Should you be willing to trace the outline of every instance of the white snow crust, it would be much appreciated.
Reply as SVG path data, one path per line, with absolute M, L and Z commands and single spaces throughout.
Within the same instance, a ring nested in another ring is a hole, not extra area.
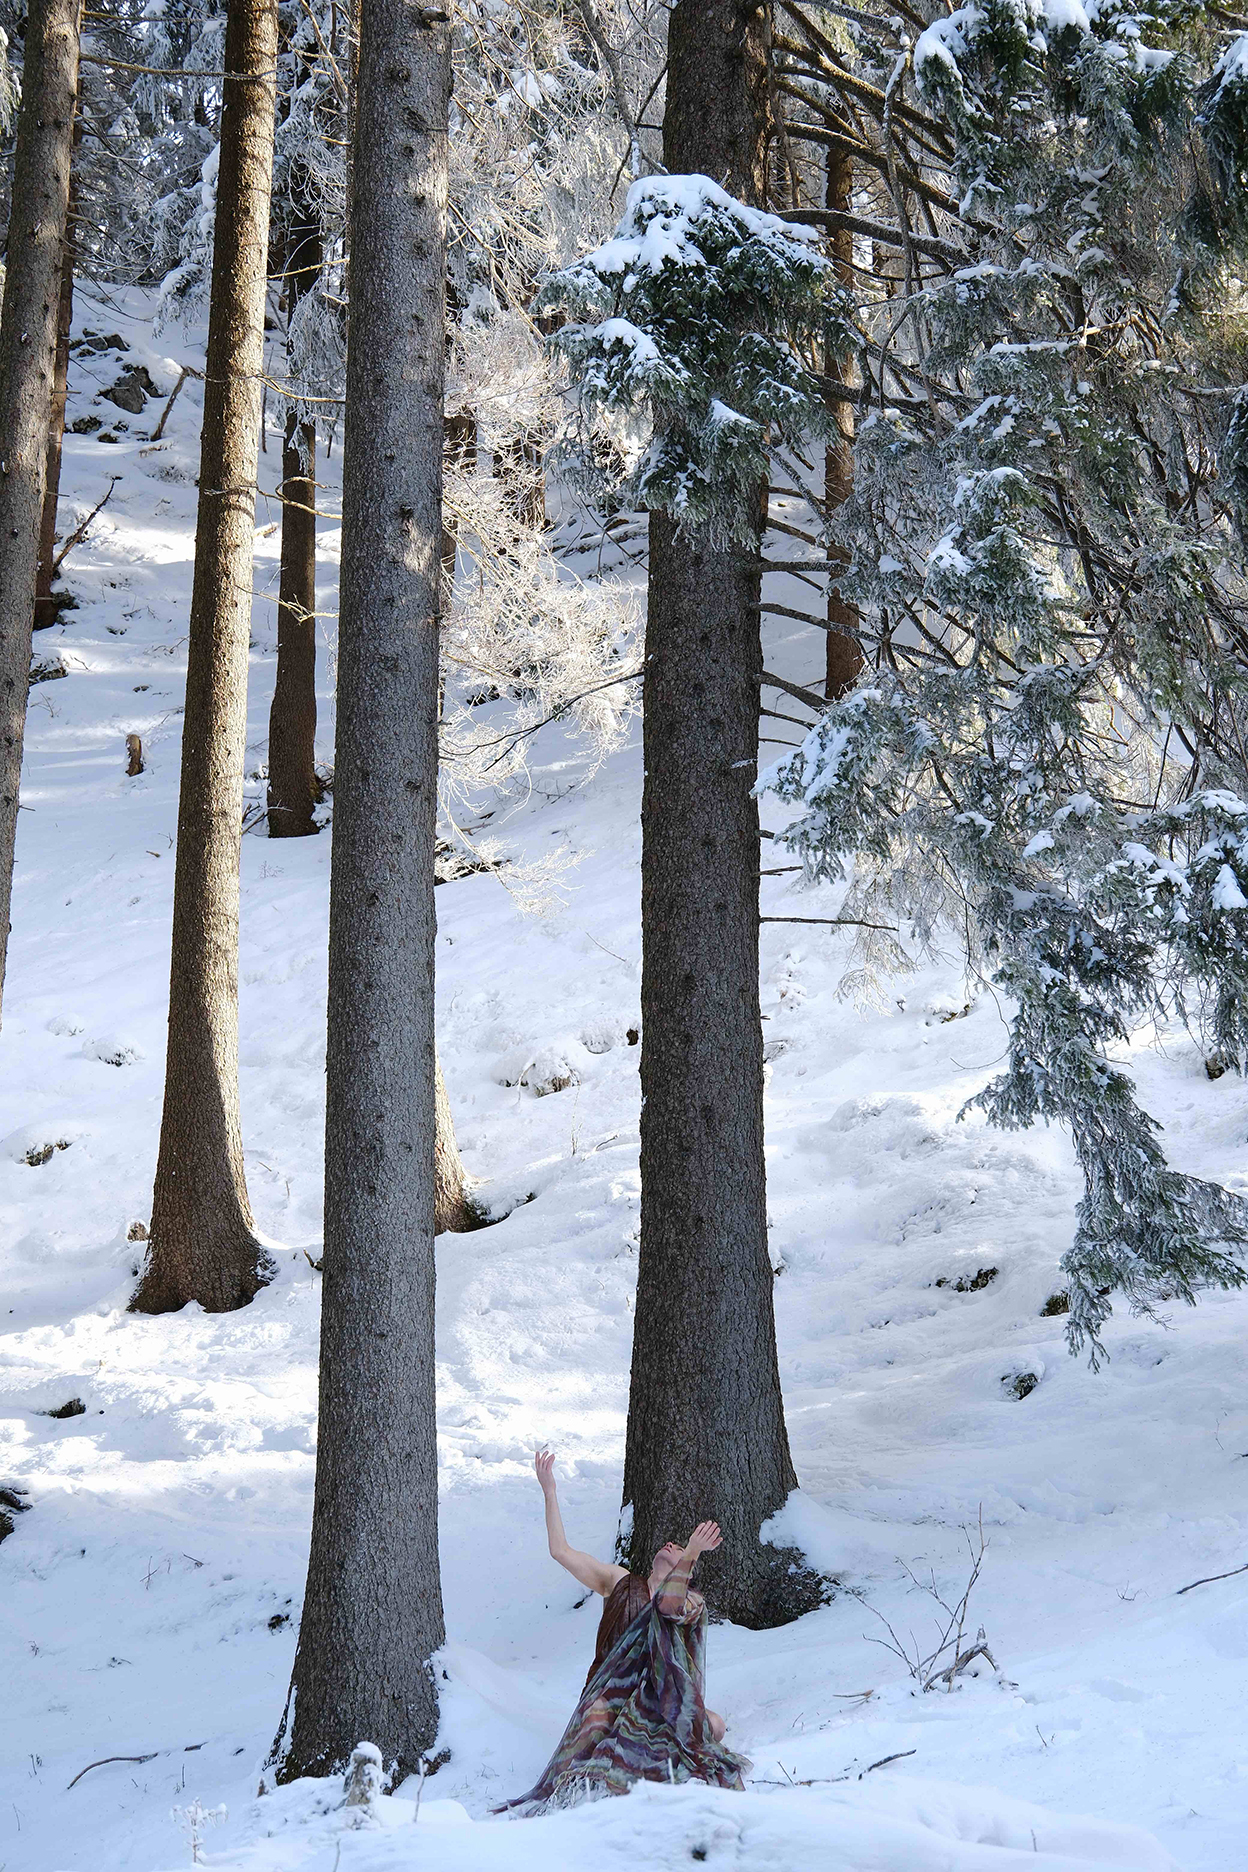
M 534 1822 L 490 1818 L 491 1807 L 532 1785 L 571 1710 L 592 1649 L 597 1607 L 547 1557 L 530 1451 L 546 1438 L 558 1449 L 566 1525 L 575 1544 L 608 1555 L 618 1522 L 637 1242 L 639 745 L 578 786 L 589 761 L 559 724 L 535 742 L 530 790 L 500 803 L 490 830 L 520 858 L 560 847 L 579 860 L 559 912 L 526 921 L 496 875 L 469 875 L 438 888 L 440 1047 L 462 1148 L 499 1225 L 439 1242 L 439 1436 L 447 1644 L 439 1660 L 445 1763 L 417 1796 L 410 1781 L 347 1825 L 340 1784 L 302 1782 L 257 1799 L 258 1775 L 286 1697 L 304 1575 L 314 1464 L 326 928 L 329 840 L 242 840 L 241 1087 L 248 1184 L 279 1278 L 242 1312 L 142 1318 L 125 1312 L 149 1207 L 162 1091 L 170 907 L 201 391 L 188 379 L 160 447 L 146 443 L 158 404 L 108 443 L 67 436 L 62 527 L 123 479 L 65 570 L 81 605 L 36 644 L 63 654 L 71 674 L 32 690 L 0 1076 L 0 1483 L 30 1492 L 0 1555 L 0 1860 L 6 1872 L 173 1872 L 190 1864 L 194 1806 L 228 1809 L 198 1849 L 219 1872 L 663 1870 L 698 1863 L 750 1872 L 1235 1871 L 1248 1827 L 1248 1573 L 1178 1593 L 1248 1561 L 1248 1296 L 1214 1295 L 1156 1322 L 1116 1316 L 1099 1373 L 1066 1357 L 1055 1296 L 1080 1186 L 1064 1135 L 996 1133 L 956 1113 L 999 1062 L 1005 1038 L 997 999 L 949 959 L 881 983 L 867 1006 L 840 992 L 850 953 L 845 931 L 776 923 L 762 928 L 770 1219 L 781 1369 L 800 1490 L 767 1530 L 842 1580 L 833 1603 L 779 1632 L 711 1628 L 708 1693 L 755 1770 L 745 1795 L 663 1787 Z M 1176 1164 L 1245 1189 L 1248 1090 L 1230 1072 L 1211 1083 L 1192 1039 L 1142 1036 L 1128 1060 Z M 970 1612 L 1000 1668 L 974 1664 L 952 1693 L 921 1694 L 880 1638 L 931 1643 L 935 1610 L 914 1580 L 958 1594 L 981 1513 L 988 1552 Z M 247 793 L 259 803 L 274 666 L 278 507 L 259 502 Z M 77 307 L 77 327 L 122 334 L 166 392 L 195 345 L 137 299 Z M 839 889 L 784 874 L 763 880 L 766 915 L 835 916 Z M 766 666 L 804 684 L 822 670 L 816 633 L 770 626 Z M 70 415 L 115 413 L 90 399 L 120 368 L 107 354 L 73 362 Z M 322 610 L 333 611 L 338 533 L 322 525 Z M 321 654 L 321 752 L 333 750 L 329 636 Z M 126 733 L 142 733 L 147 773 L 125 778 Z M 275 428 L 260 466 L 264 489 L 281 474 Z M 799 603 L 806 588 L 777 575 L 775 598 Z M 499 1061 L 542 1064 L 503 1084 Z M 763 826 L 780 830 L 785 811 L 765 796 Z

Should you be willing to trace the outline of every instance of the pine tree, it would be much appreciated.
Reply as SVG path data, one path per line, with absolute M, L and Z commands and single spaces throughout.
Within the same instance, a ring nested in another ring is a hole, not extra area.
M 759 1541 L 759 1529 L 795 1486 L 780 1393 L 766 1235 L 758 946 L 758 821 L 749 786 L 756 759 L 760 652 L 758 560 L 770 445 L 805 433 L 820 390 L 797 344 L 817 321 L 825 267 L 808 237 L 737 197 L 762 198 L 768 137 L 765 16 L 684 4 L 671 16 L 664 157 L 672 174 L 634 182 L 617 237 L 556 277 L 546 296 L 575 315 L 555 341 L 571 362 L 581 418 L 580 455 L 599 477 L 629 452 L 628 418 L 643 414 L 650 437 L 611 498 L 650 510 L 650 570 L 645 663 L 642 894 L 642 1228 L 624 1487 L 624 1557 L 643 1574 L 660 1544 L 711 1515 L 725 1528 L 723 1558 L 706 1563 L 707 1597 L 722 1612 L 750 1626 L 781 1622 L 816 1601 L 817 1584 Z
M 330 926 L 325 1238 L 316 1491 L 307 1585 L 290 1696 L 271 1760 L 281 1780 L 340 1769 L 362 1738 L 374 1743 L 397 1774 L 413 1771 L 437 1733 L 437 1697 L 430 1657 L 444 1638 L 438 1554 L 434 1304 L 436 1082 L 434 1016 L 434 885 L 438 752 L 449 51 L 445 18 L 392 0 L 362 0 L 352 169 L 351 282 L 343 471 L 343 534 Z
M 32 0 L 27 22 L 21 110 L 19 115 L 0 328 L 0 996 L 4 985 L 39 543 L 47 469 L 47 443 L 53 391 L 58 309 L 69 193 L 74 110 L 78 80 L 79 0 Z
M 269 1259 L 255 1238 L 244 1172 L 238 1099 L 237 976 L 240 852 L 257 463 L 259 442 L 277 43 L 277 0 L 231 0 L 226 35 L 223 104 L 177 837 L 166 1080 L 147 1262 L 130 1306 L 145 1313 L 176 1310 L 194 1299 L 211 1312 L 248 1304 L 270 1273 Z
M 71 170 L 65 233 L 62 249 L 51 404 L 47 435 L 45 481 L 41 519 L 35 600 L 34 629 L 45 628 L 55 623 L 60 608 L 52 592 L 54 574 L 59 490 L 68 383 L 68 371 L 74 295 L 76 199 L 75 156 L 71 153 Z M 81 143 L 81 123 L 76 115 L 73 140 L 75 154 Z

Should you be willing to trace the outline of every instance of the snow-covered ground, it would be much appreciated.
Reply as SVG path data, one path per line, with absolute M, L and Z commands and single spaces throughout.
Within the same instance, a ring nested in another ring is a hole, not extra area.
M 439 1243 L 440 1444 L 447 1641 L 441 1685 L 447 1763 L 425 1788 L 417 1827 L 411 1783 L 366 1827 L 345 1830 L 338 1788 L 309 1782 L 257 1799 L 257 1780 L 289 1680 L 311 1509 L 318 1284 L 323 1041 L 329 840 L 242 841 L 242 1102 L 250 1193 L 281 1275 L 246 1311 L 143 1319 L 124 1312 L 150 1200 L 161 1096 L 181 696 L 191 567 L 199 386 L 186 382 L 161 446 L 146 443 L 160 406 L 66 442 L 63 523 L 122 479 L 66 571 L 81 606 L 35 644 L 70 673 L 32 689 L 0 1077 L 0 1484 L 27 1488 L 30 1507 L 0 1550 L 0 1869 L 162 1872 L 191 1863 L 193 1804 L 229 1813 L 199 1830 L 208 1862 L 240 1871 L 714 1865 L 772 1872 L 1005 1872 L 1014 1866 L 1227 1872 L 1248 1862 L 1248 1573 L 1179 1595 L 1179 1587 L 1248 1562 L 1248 1297 L 1211 1296 L 1164 1322 L 1114 1321 L 1099 1373 L 1066 1357 L 1060 1316 L 1045 1316 L 1079 1191 L 1066 1141 L 1053 1132 L 1008 1137 L 955 1114 L 1003 1053 L 1004 1031 L 992 992 L 964 983 L 955 957 L 888 984 L 874 1010 L 839 998 L 846 939 L 825 927 L 764 926 L 769 1202 L 781 1365 L 801 1491 L 786 1516 L 815 1559 L 844 1582 L 834 1603 L 780 1632 L 711 1629 L 709 1691 L 755 1771 L 746 1796 L 664 1787 L 538 1822 L 490 1821 L 489 1807 L 531 1785 L 563 1727 L 591 1653 L 597 1607 L 547 1558 L 530 1451 L 541 1439 L 557 1447 L 571 1538 L 606 1555 L 618 1511 L 637 1233 L 638 749 L 629 746 L 582 787 L 584 755 L 555 728 L 534 746 L 532 793 L 497 816 L 515 853 L 573 855 L 561 912 L 526 921 L 496 877 L 472 875 L 438 889 L 440 1044 L 464 1157 L 505 1222 Z M 1177 1164 L 1245 1188 L 1248 1089 L 1230 1075 L 1210 1083 L 1194 1043 L 1174 1034 L 1132 1062 Z M 970 1610 L 999 1667 L 924 1696 L 880 1639 L 928 1640 L 935 1610 L 915 1579 L 958 1593 L 980 1516 L 988 1546 Z M 80 303 L 76 323 L 134 347 L 74 360 L 70 417 L 116 414 L 91 395 L 137 361 L 168 391 L 191 343 L 110 305 Z M 248 767 L 263 764 L 274 661 L 278 510 L 260 505 Z M 574 1083 L 548 1097 L 512 1083 L 517 1056 L 559 1055 Z M 784 876 L 763 885 L 771 914 L 829 914 L 833 892 L 798 896 Z M 816 675 L 820 646 L 799 633 L 768 650 L 797 679 Z M 323 656 L 323 755 L 332 753 L 331 658 Z M 127 733 L 142 734 L 148 771 L 125 778 Z M 323 570 L 330 609 L 336 532 L 325 524 Z M 271 436 L 261 486 L 280 474 Z

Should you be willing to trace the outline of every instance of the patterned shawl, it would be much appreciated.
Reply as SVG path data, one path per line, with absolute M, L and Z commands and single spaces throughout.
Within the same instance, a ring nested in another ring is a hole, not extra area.
M 704 1718 L 703 1675 L 706 1611 L 702 1599 L 692 1591 L 675 1606 L 661 1591 L 644 1604 L 590 1676 L 560 1742 L 538 1782 L 531 1790 L 493 1811 L 524 1808 L 524 1817 L 608 1795 L 624 1794 L 639 1780 L 679 1783 L 695 1780 L 740 1791 L 749 1762 L 715 1741 Z M 617 1595 L 627 1596 L 636 1584 L 629 1575 L 619 1581 L 603 1613 L 605 1624 Z

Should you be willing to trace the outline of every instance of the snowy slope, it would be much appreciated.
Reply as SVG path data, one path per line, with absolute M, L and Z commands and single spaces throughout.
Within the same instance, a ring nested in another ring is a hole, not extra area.
M 638 750 L 630 747 L 581 788 L 584 755 L 555 729 L 535 746 L 532 793 L 500 810 L 501 836 L 517 854 L 574 856 L 561 912 L 525 921 L 496 878 L 474 875 L 439 888 L 440 1043 L 464 1156 L 505 1222 L 439 1243 L 440 1435 L 446 1611 L 443 1766 L 412 1829 L 411 1786 L 364 1829 L 346 1833 L 323 1785 L 254 1798 L 289 1676 L 312 1496 L 319 1222 L 328 839 L 242 842 L 242 1102 L 249 1188 L 280 1279 L 240 1314 L 142 1319 L 124 1313 L 137 1253 L 127 1231 L 148 1214 L 160 1108 L 181 693 L 190 580 L 199 389 L 187 381 L 161 446 L 147 445 L 157 402 L 113 442 L 67 437 L 62 524 L 122 477 L 66 573 L 81 605 L 35 644 L 71 672 L 33 689 L 0 1075 L 0 1484 L 21 1484 L 33 1506 L 0 1549 L 0 1864 L 5 1872 L 172 1868 L 190 1863 L 187 1804 L 229 1809 L 202 1841 L 211 1863 L 250 1872 L 308 1868 L 685 1865 L 965 1871 L 1091 1865 L 1225 1872 L 1248 1862 L 1247 1574 L 1177 1596 L 1179 1586 L 1248 1562 L 1247 1298 L 1215 1296 L 1163 1323 L 1116 1320 L 1099 1374 L 1065 1356 L 1061 1317 L 1044 1317 L 1079 1189 L 1062 1136 L 997 1134 L 955 1114 L 1003 1052 L 994 996 L 963 981 L 955 958 L 889 984 L 873 1011 L 839 998 L 845 939 L 827 928 L 764 926 L 771 1232 L 782 1370 L 802 1491 L 785 1522 L 845 1587 L 831 1605 L 778 1633 L 716 1627 L 709 1638 L 711 1694 L 756 1770 L 746 1797 L 664 1788 L 545 1822 L 485 1822 L 489 1807 L 533 1782 L 571 1709 L 592 1645 L 596 1609 L 547 1558 L 529 1457 L 539 1439 L 557 1446 L 571 1538 L 606 1554 L 618 1507 L 637 1233 Z M 1172 1034 L 1133 1061 L 1176 1163 L 1245 1187 L 1248 1090 L 1229 1075 L 1211 1084 L 1189 1039 Z M 879 1638 L 927 1639 L 934 1610 L 907 1572 L 960 1592 L 980 1511 L 988 1550 L 971 1610 L 1000 1668 L 923 1697 Z M 273 672 L 278 538 L 260 506 L 248 764 L 258 800 Z M 137 302 L 78 307 L 77 327 L 122 334 L 164 391 L 195 352 L 184 333 L 154 338 Z M 74 363 L 70 415 L 115 413 L 91 394 L 118 374 L 117 353 Z M 517 1062 L 549 1051 L 575 1082 L 546 1098 L 513 1083 Z M 765 882 L 770 913 L 829 915 L 836 898 Z M 819 654 L 808 633 L 771 646 L 768 665 L 810 679 Z M 331 656 L 323 656 L 322 753 L 332 754 Z M 125 778 L 125 734 L 142 733 L 148 772 Z M 330 610 L 336 533 L 321 533 Z M 261 486 L 279 474 L 271 436 Z

